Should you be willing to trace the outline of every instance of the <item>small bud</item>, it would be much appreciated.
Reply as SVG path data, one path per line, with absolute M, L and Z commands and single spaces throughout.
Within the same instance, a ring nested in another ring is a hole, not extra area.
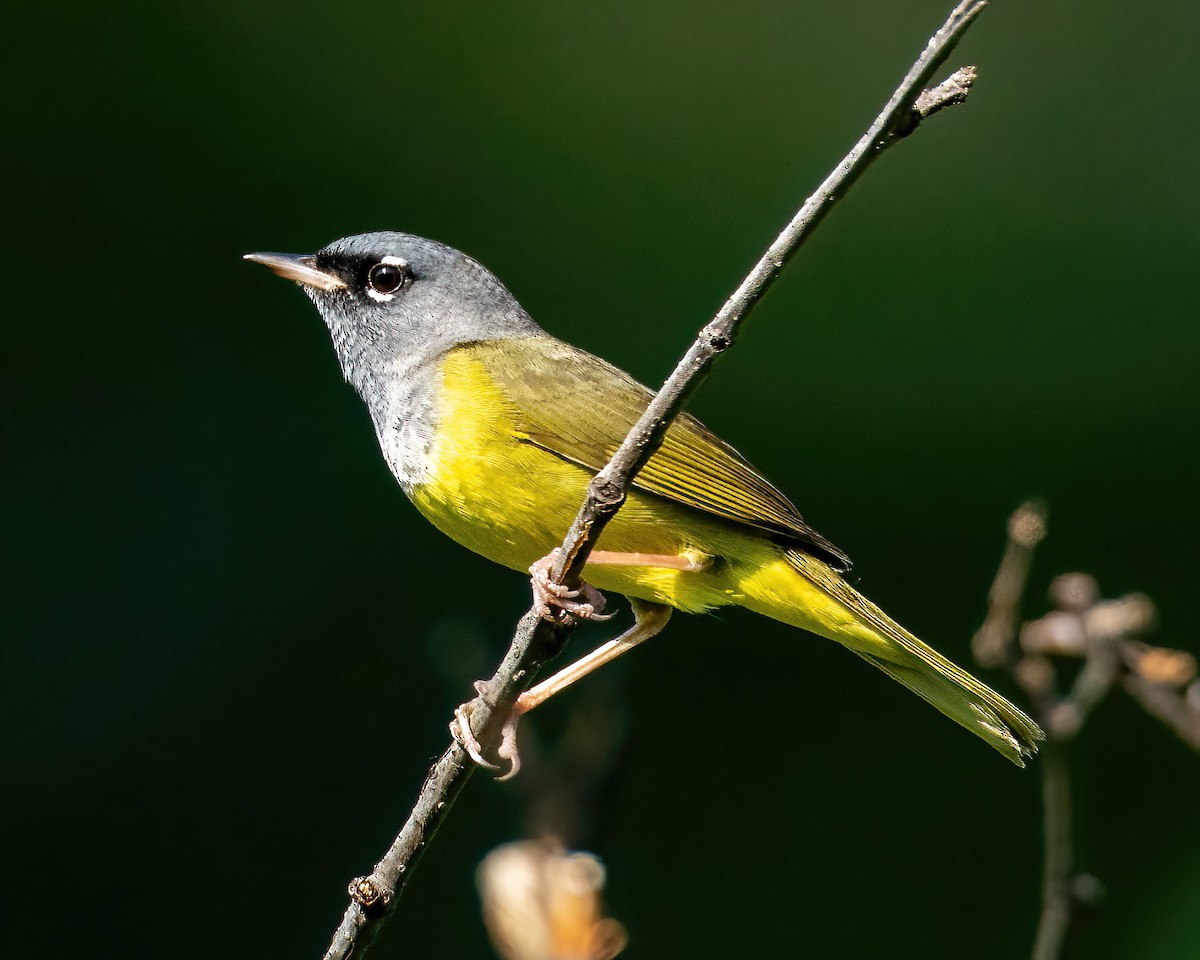
M 1049 598 L 1057 609 L 1072 612 L 1082 612 L 1093 606 L 1099 600 L 1100 594 L 1098 583 L 1093 576 L 1083 573 L 1067 573 L 1052 579 L 1049 589 Z
M 595 856 L 580 852 L 568 852 L 548 844 L 529 841 L 506 844 L 491 851 L 480 865 L 477 875 L 485 922 L 494 947 L 504 960 L 609 960 L 622 952 L 628 941 L 624 928 L 616 921 L 602 916 L 601 895 L 605 881 L 605 868 Z
M 1046 716 L 1045 728 L 1054 739 L 1069 739 L 1077 735 L 1083 724 L 1084 717 L 1079 706 L 1076 702 L 1068 700 L 1055 705 Z
M 1133 635 L 1147 631 L 1154 623 L 1156 612 L 1152 601 L 1144 594 L 1130 594 L 1118 599 L 1099 602 L 1084 613 L 1084 624 L 1089 638 L 1110 638 Z
M 1088 636 L 1083 620 L 1076 614 L 1062 611 L 1053 611 L 1038 620 L 1025 624 L 1020 633 L 1019 640 L 1022 651 L 1032 655 L 1084 656 L 1087 648 Z
M 1009 652 L 1010 624 L 1006 621 L 1002 623 L 989 619 L 981 627 L 972 638 L 972 652 L 975 659 L 982 667 L 993 669 L 1002 666 L 1006 660 Z
M 1096 876 L 1089 874 L 1078 874 L 1071 879 L 1070 887 L 1073 898 L 1082 905 L 1093 906 L 1101 902 L 1107 894 L 1103 883 Z
M 1025 690 L 1035 697 L 1047 695 L 1053 691 L 1055 678 L 1055 672 L 1049 661 L 1042 657 L 1031 656 L 1021 659 L 1014 668 L 1016 678 Z
M 387 893 L 379 887 L 372 877 L 358 877 L 351 881 L 348 887 L 348 891 L 353 901 L 368 911 L 385 904 L 388 899 Z
M 1010 518 L 1008 526 L 1009 536 L 1012 541 L 1018 545 L 1027 548 L 1031 548 L 1037 545 L 1046 536 L 1046 519 L 1045 510 L 1043 506 L 1034 502 L 1027 502 L 1019 507 Z
M 1179 687 L 1185 686 L 1197 676 L 1197 659 L 1191 654 L 1184 651 L 1139 644 L 1135 651 L 1134 670 L 1150 683 Z

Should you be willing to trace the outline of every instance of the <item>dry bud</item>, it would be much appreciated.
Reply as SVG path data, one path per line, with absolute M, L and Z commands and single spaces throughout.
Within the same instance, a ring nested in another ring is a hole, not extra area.
M 628 938 L 621 923 L 602 916 L 601 895 L 605 881 L 605 869 L 598 859 L 589 853 L 567 852 L 556 845 L 527 841 L 507 844 L 492 850 L 480 865 L 477 876 L 485 923 L 495 950 L 506 960 L 609 960 L 624 949 Z
M 1150 683 L 1179 687 L 1185 686 L 1197 676 L 1197 659 L 1188 652 L 1140 644 L 1134 649 L 1134 658 L 1133 669 Z
M 1025 653 L 1032 655 L 1085 656 L 1089 637 L 1083 621 L 1077 614 L 1060 611 L 1053 611 L 1043 617 L 1024 625 L 1019 636 L 1020 646 Z
M 1086 906 L 1092 906 L 1101 902 L 1106 897 L 1106 890 L 1101 880 L 1093 875 L 1081 873 L 1071 878 L 1070 886 L 1072 895 L 1076 901 Z
M 1088 574 L 1075 572 L 1061 575 L 1052 580 L 1048 591 L 1051 602 L 1059 610 L 1081 613 L 1091 607 L 1099 600 L 1100 594 L 1098 583 L 1094 577 Z
M 1035 547 L 1046 535 L 1046 518 L 1044 506 L 1033 502 L 1027 502 L 1019 507 L 1010 518 L 1008 526 L 1010 540 L 1017 545 L 1027 548 Z
M 1072 738 L 1077 735 L 1082 726 L 1086 716 L 1077 701 L 1068 699 L 1053 706 L 1046 715 L 1044 725 L 1051 738 L 1063 740 Z
M 1010 640 L 1010 624 L 1006 621 L 1002 622 L 994 619 L 990 619 L 981 626 L 972 639 L 972 650 L 975 660 L 984 668 L 996 668 L 1002 666 L 1007 658 Z
M 1033 697 L 1038 698 L 1049 694 L 1053 691 L 1055 682 L 1055 672 L 1050 662 L 1043 657 L 1035 656 L 1030 656 L 1021 659 L 1014 668 L 1014 673 L 1017 680 L 1026 691 Z
M 1103 601 L 1095 605 L 1084 614 L 1085 628 L 1090 638 L 1110 638 L 1133 635 L 1144 632 L 1153 625 L 1156 612 L 1152 601 L 1144 594 L 1130 594 L 1115 600 Z

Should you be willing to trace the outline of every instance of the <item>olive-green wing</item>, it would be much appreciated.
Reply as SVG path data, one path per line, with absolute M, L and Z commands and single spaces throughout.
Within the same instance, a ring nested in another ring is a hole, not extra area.
M 481 363 L 513 405 L 524 440 L 595 473 L 605 465 L 652 398 L 651 391 L 620 370 L 597 357 L 546 335 L 523 339 L 479 342 L 462 347 Z M 683 413 L 672 423 L 662 445 L 633 481 L 637 488 L 726 519 L 763 529 L 785 543 L 801 547 L 842 572 L 851 567 L 847 556 L 807 524 L 792 503 L 735 450 L 688 413 Z

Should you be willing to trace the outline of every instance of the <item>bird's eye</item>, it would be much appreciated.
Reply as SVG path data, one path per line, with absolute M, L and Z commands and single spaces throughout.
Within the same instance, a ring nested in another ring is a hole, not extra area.
M 380 262 L 371 267 L 367 275 L 368 292 L 375 298 L 385 297 L 389 298 L 404 286 L 411 276 L 407 262 L 397 257 L 386 257 Z

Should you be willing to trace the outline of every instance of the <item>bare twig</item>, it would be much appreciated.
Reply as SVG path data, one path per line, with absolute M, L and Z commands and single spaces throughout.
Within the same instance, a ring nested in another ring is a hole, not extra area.
M 1073 865 L 1072 816 L 1068 759 L 1063 748 L 1052 741 L 1044 746 L 1042 752 L 1043 844 L 1042 907 L 1032 952 L 1032 960 L 1057 960 L 1061 953 L 1070 921 L 1072 904 L 1071 877 Z
M 1009 538 L 995 579 L 988 595 L 989 605 L 985 621 L 972 640 L 973 655 L 982 666 L 994 668 L 1011 663 L 1018 629 L 1017 621 L 1035 547 L 1046 534 L 1046 508 L 1040 503 L 1030 502 L 1020 506 L 1010 519 L 1008 529 Z
M 1038 504 L 1023 504 L 1010 518 L 1008 543 L 989 596 L 988 615 L 972 642 L 977 661 L 988 667 L 1007 666 L 1034 706 L 1034 715 L 1048 735 L 1042 760 L 1044 845 L 1041 910 L 1032 954 L 1033 960 L 1056 960 L 1061 955 L 1076 903 L 1095 898 L 1099 881 L 1075 873 L 1072 826 L 1070 744 L 1095 709 L 1117 684 L 1186 743 L 1200 751 L 1200 689 L 1196 658 L 1187 652 L 1151 646 L 1133 638 L 1150 628 L 1155 618 L 1154 604 L 1141 593 L 1104 601 L 1095 578 L 1083 573 L 1064 574 L 1052 580 L 1049 593 L 1054 609 L 1038 619 L 1018 627 L 1019 606 L 1026 587 L 1033 551 L 1045 534 L 1045 508 Z M 1060 692 L 1054 658 L 1083 658 L 1083 664 L 1066 694 Z
M 917 99 L 913 108 L 923 119 L 944 108 L 964 102 L 978 75 L 977 69 L 973 64 L 961 68 L 940 84 L 924 91 Z
M 908 115 L 900 120 L 889 135 L 890 140 L 900 139 L 910 135 L 924 119 L 945 108 L 964 102 L 978 74 L 976 66 L 971 65 L 960 68 L 940 84 L 923 90 L 913 103 Z
M 1193 750 L 1200 751 L 1200 682 L 1194 682 L 1189 688 L 1185 697 L 1180 697 L 1174 690 L 1163 685 L 1149 681 L 1135 673 L 1126 673 L 1121 678 L 1123 689 L 1149 713 L 1165 725 Z
M 670 423 L 716 357 L 731 346 L 748 311 L 761 298 L 790 257 L 877 156 L 939 108 L 961 101 L 969 84 L 960 80 L 956 92 L 928 95 L 921 110 L 916 101 L 969 26 L 987 5 L 983 0 L 968 0 L 958 4 L 929 42 L 869 129 L 805 203 L 692 345 L 610 461 L 591 482 L 585 502 L 565 538 L 552 575 L 556 582 L 575 586 L 593 545 L 623 502 L 629 483 L 658 447 Z M 430 770 L 409 818 L 394 843 L 369 876 L 351 882 L 351 902 L 325 956 L 325 960 L 341 960 L 366 951 L 382 919 L 391 911 L 418 859 L 474 767 L 456 741 Z M 572 627 L 539 619 L 533 609 L 522 618 L 504 661 L 491 680 L 479 686 L 480 695 L 468 706 L 472 729 L 484 749 L 493 748 L 516 699 L 542 664 L 560 651 Z

